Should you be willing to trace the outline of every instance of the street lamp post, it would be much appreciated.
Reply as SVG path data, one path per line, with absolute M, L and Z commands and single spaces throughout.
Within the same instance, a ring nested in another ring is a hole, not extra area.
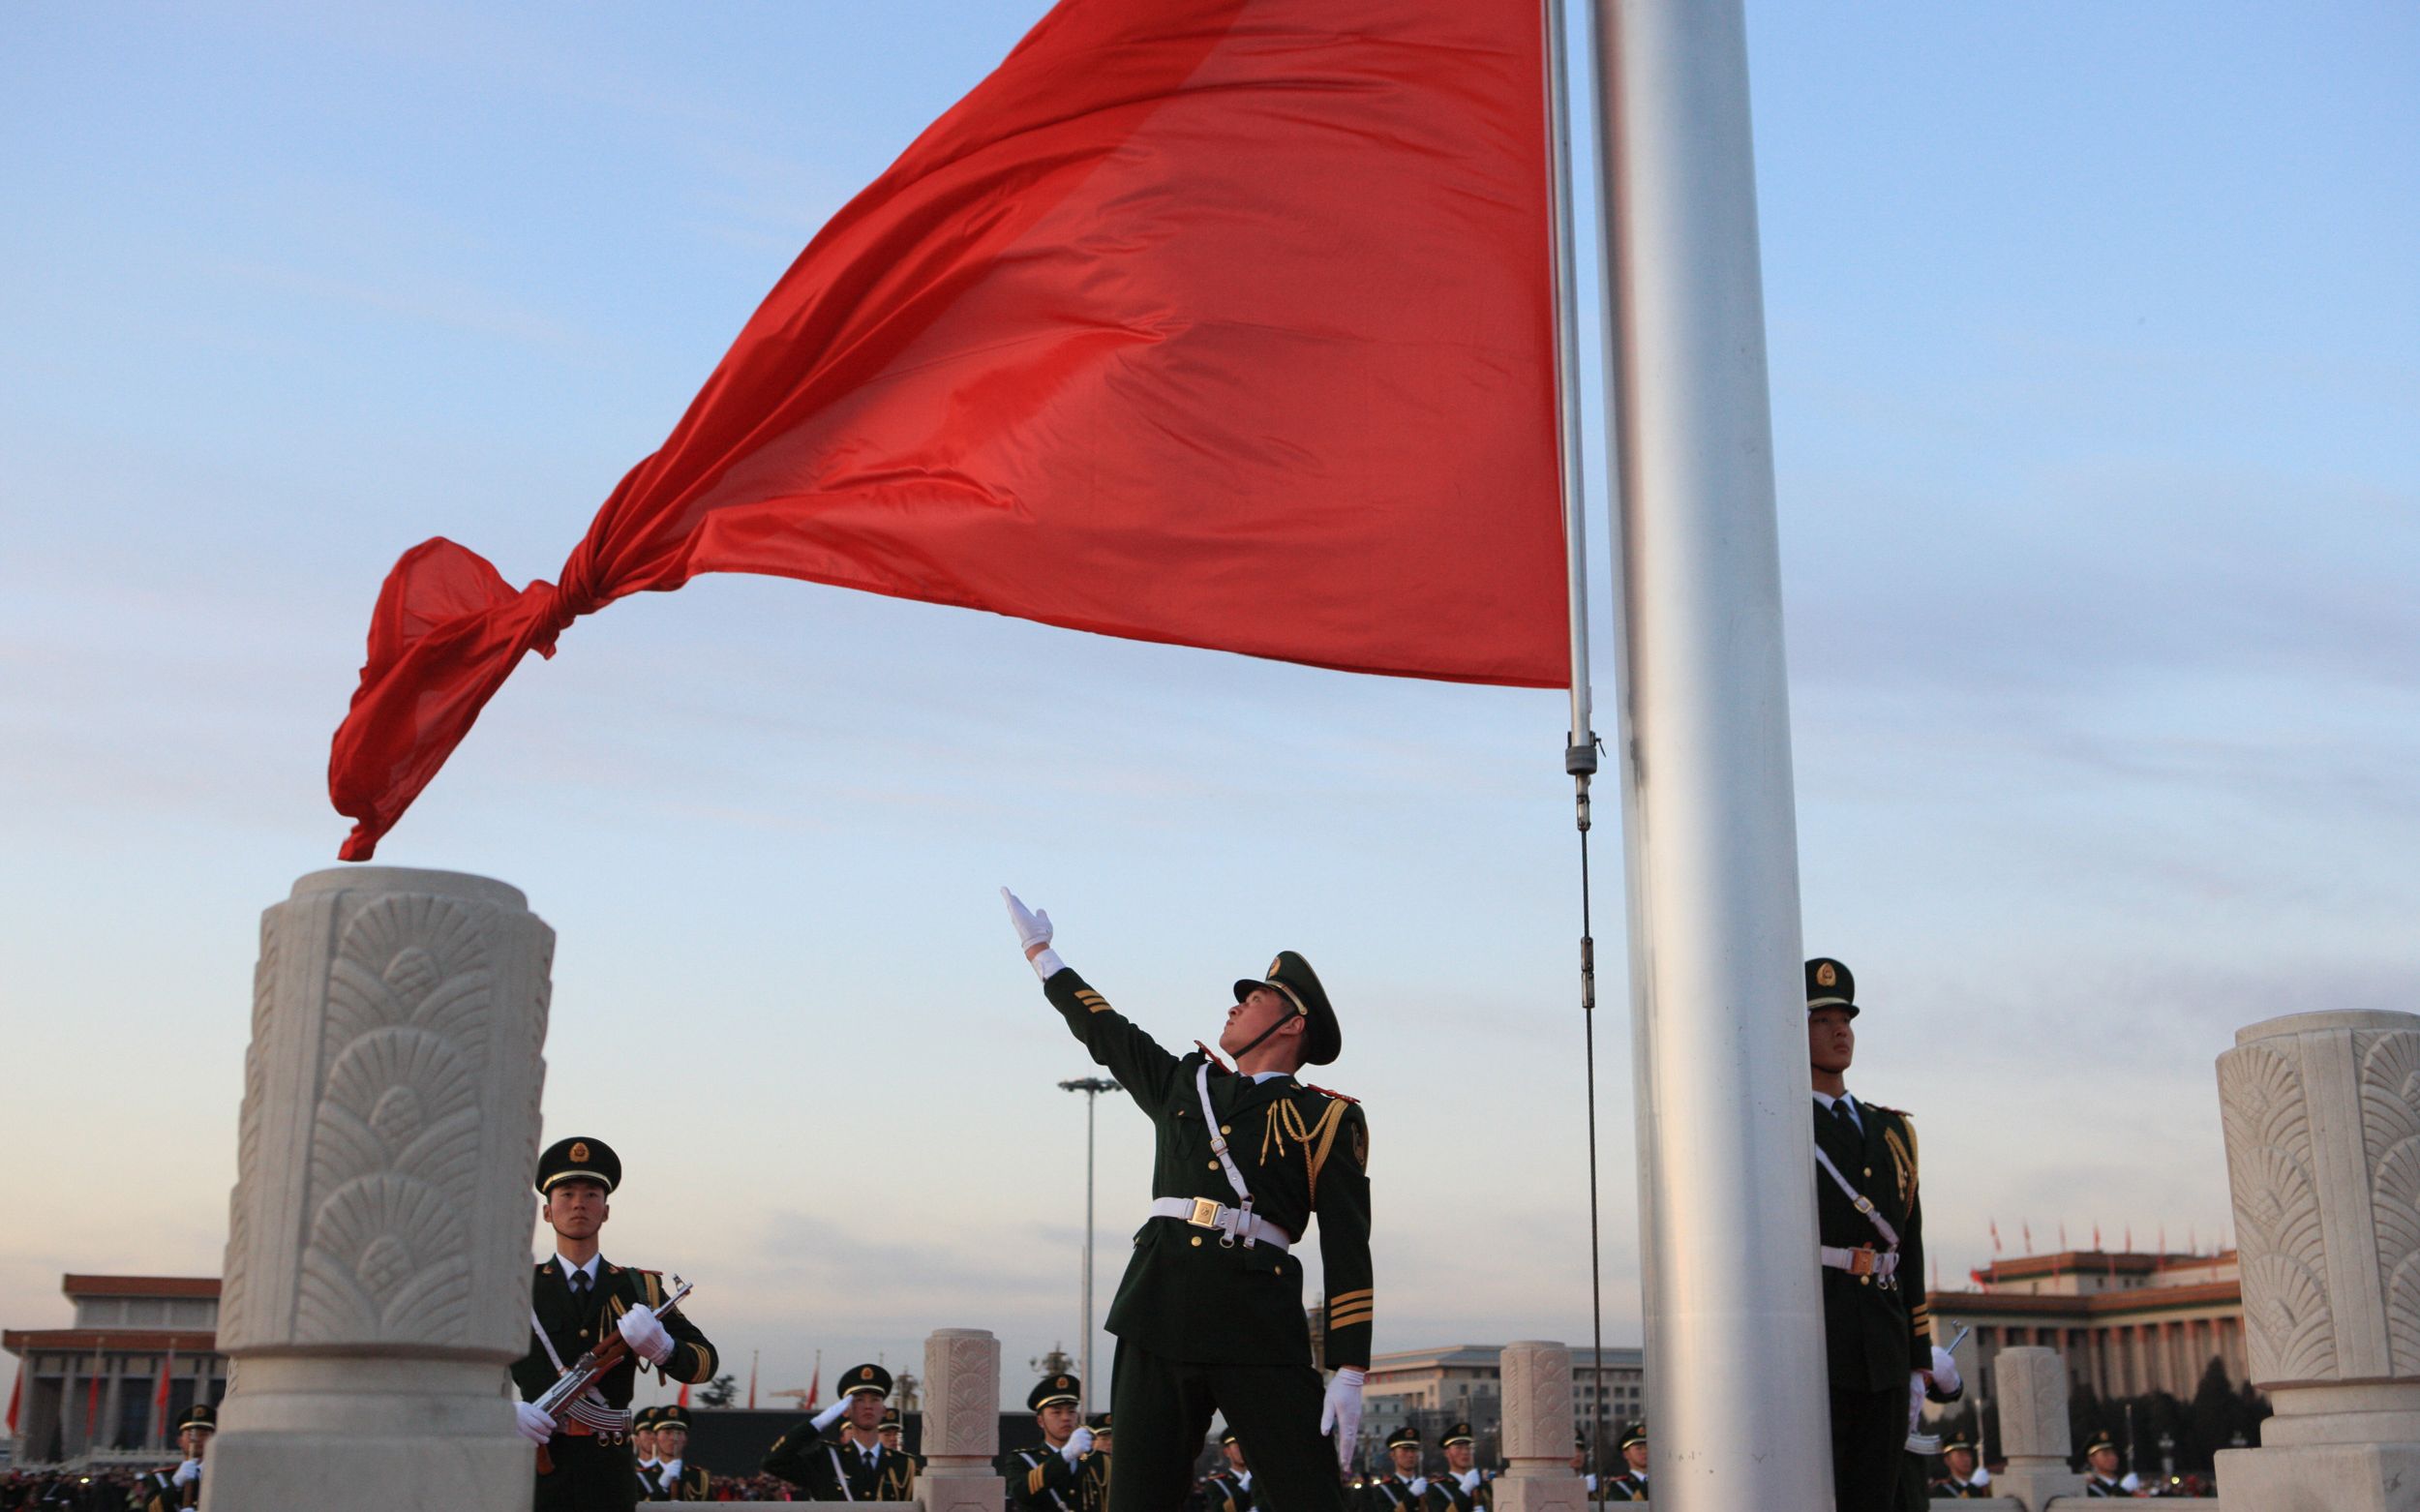
M 1087 1120 L 1084 1243 L 1083 1247 L 1082 1283 L 1081 1369 L 1079 1377 L 1086 1402 L 1078 1406 L 1088 1406 L 1094 1385 L 1093 1365 L 1093 1344 L 1096 1327 L 1093 1297 L 1094 1232 L 1095 1110 L 1099 1094 L 1123 1090 L 1115 1081 L 1100 1077 L 1082 1077 L 1059 1081 L 1060 1090 L 1084 1093 L 1086 1097 Z

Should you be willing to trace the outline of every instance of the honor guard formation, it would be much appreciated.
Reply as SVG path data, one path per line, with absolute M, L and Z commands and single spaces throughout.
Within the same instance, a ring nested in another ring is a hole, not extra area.
M 1213 1049 L 1166 1050 L 1057 956 L 1051 921 L 1002 890 L 1018 941 L 1060 1020 L 1150 1121 L 1154 1147 L 1151 1198 L 1105 1322 L 1116 1340 L 1111 1411 L 1082 1420 L 1083 1384 L 1070 1373 L 1043 1376 L 1025 1398 L 1040 1441 L 998 1459 L 1012 1512 L 1487 1512 L 1496 1497 L 1470 1422 L 1446 1425 L 1431 1464 L 1417 1426 L 1394 1429 L 1370 1474 L 1352 1475 L 1374 1317 L 1368 1122 L 1356 1100 L 1300 1080 L 1301 1070 L 1333 1062 L 1343 1046 L 1338 1017 L 1320 980 L 1299 953 L 1281 951 L 1259 974 L 1234 982 Z M 685 1387 L 713 1379 L 717 1351 L 681 1308 L 684 1283 L 605 1257 L 599 1240 L 623 1174 L 620 1159 L 602 1138 L 560 1138 L 540 1154 L 533 1181 L 554 1252 L 531 1274 L 529 1349 L 514 1369 L 519 1428 L 532 1446 L 535 1512 L 620 1512 L 639 1502 L 763 1498 L 899 1503 L 917 1498 L 924 1460 L 906 1449 L 892 1374 L 877 1362 L 849 1366 L 830 1406 L 800 1420 L 763 1454 L 761 1483 L 722 1482 L 690 1459 L 691 1412 L 683 1404 L 630 1410 L 641 1373 Z M 1910 1114 L 1860 1099 L 1847 1088 L 1860 1009 L 1848 966 L 1825 956 L 1804 963 L 1819 1237 L 1836 1512 L 1912 1512 L 1932 1499 L 1987 1499 L 1991 1480 L 1971 1436 L 1921 1432 L 1922 1406 L 1961 1397 L 1956 1361 L 1933 1343 L 1924 1278 L 1919 1139 Z M 182 1460 L 93 1499 L 93 1478 L 0 1484 L 0 1507 L 108 1505 L 156 1512 L 198 1506 L 217 1414 L 206 1403 L 187 1409 L 174 1426 Z M 1594 1501 L 1649 1502 L 1648 1427 L 1632 1421 L 1618 1436 L 1618 1467 L 1592 1467 L 1585 1436 L 1570 1461 Z M 2087 1498 L 2143 1495 L 2105 1433 L 2085 1445 Z M 1328 1380 L 1315 1368 L 1303 1298 L 1311 1259 L 1297 1250 L 1316 1217 Z M 1196 1484 L 1193 1474 L 1214 1419 L 1221 1419 L 1215 1467 Z M 1123 1420 L 1130 1439 L 1123 1468 L 1111 1474 L 1112 1422 Z

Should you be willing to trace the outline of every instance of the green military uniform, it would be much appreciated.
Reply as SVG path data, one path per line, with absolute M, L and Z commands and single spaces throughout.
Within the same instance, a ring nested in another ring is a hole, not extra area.
M 897 1412 L 887 1408 L 876 1427 L 874 1443 L 862 1446 L 851 1434 L 838 1442 L 824 1438 L 811 1417 L 775 1441 L 763 1463 L 763 1470 L 808 1492 L 810 1500 L 902 1501 L 913 1499 L 922 1460 L 880 1442 L 882 1429 L 898 1425 Z M 879 1364 L 868 1363 L 849 1368 L 840 1377 L 843 1398 L 866 1394 L 887 1399 L 894 1384 L 891 1374 Z
M 1093 1416 L 1086 1425 L 1094 1436 L 1093 1446 L 1079 1455 L 1076 1464 L 1078 1512 L 1105 1512 L 1108 1497 L 1111 1459 L 1112 1412 L 1103 1412 Z
M 1836 1512 L 1894 1512 L 1900 1493 L 1911 1375 L 1931 1367 L 1931 1324 L 1924 1285 L 1917 1137 L 1909 1114 L 1844 1096 L 1830 1103 L 1819 1093 L 1811 1105 L 1818 1163 L 1813 1176 L 1817 1200 L 1831 1421 Z M 1830 1008 L 1855 1015 L 1854 980 L 1846 965 L 1828 957 L 1805 963 L 1809 1014 Z
M 636 1451 L 643 1438 L 645 1447 L 635 1462 L 638 1489 L 638 1499 L 643 1502 L 653 1499 L 659 1488 L 660 1463 L 655 1450 L 654 1426 L 663 1408 L 652 1406 L 639 1409 L 633 1415 L 633 1444 Z
M 662 1458 L 643 1500 L 661 1502 L 700 1502 L 712 1500 L 711 1475 L 705 1467 L 686 1463 L 686 1436 L 690 1428 L 690 1419 L 685 1408 L 675 1406 L 651 1409 L 653 1423 L 658 1431 L 677 1430 L 683 1436 L 682 1455 L 680 1459 Z
M 1479 1470 L 1458 1473 L 1451 1470 L 1450 1467 L 1437 1475 L 1428 1477 L 1423 1501 L 1424 1512 L 1476 1512 L 1478 1508 L 1492 1508 L 1492 1491 L 1483 1472 Z M 1475 1445 L 1475 1437 L 1470 1423 L 1454 1423 L 1440 1440 L 1440 1446 L 1448 1449 L 1461 1445 Z M 1470 1477 L 1470 1484 L 1465 1484 L 1464 1473 Z
M 1633 1470 L 1627 1467 L 1626 1451 L 1634 1445 L 1644 1445 L 1647 1441 L 1647 1425 L 1642 1421 L 1626 1425 L 1620 1437 L 1618 1450 L 1625 1455 L 1623 1471 L 1612 1477 L 1606 1487 L 1605 1500 L 1617 1502 L 1644 1502 L 1649 1500 L 1649 1475 L 1645 1469 Z
M 675 1343 L 659 1370 L 665 1378 L 700 1384 L 712 1378 L 717 1357 L 707 1338 L 677 1309 L 664 1310 L 665 1287 L 660 1273 L 610 1263 L 599 1254 L 578 1270 L 579 1282 L 560 1255 L 539 1261 L 533 1270 L 531 1311 L 534 1323 L 530 1349 L 511 1373 L 524 1401 L 534 1401 L 558 1380 L 557 1358 L 566 1368 L 615 1335 L 620 1319 L 634 1307 L 648 1306 Z M 641 1482 L 628 1434 L 635 1421 L 627 1409 L 641 1361 L 627 1352 L 597 1380 L 546 1447 L 553 1469 L 538 1474 L 533 1512 L 626 1512 L 640 1495 Z M 568 1138 L 552 1145 L 540 1158 L 535 1185 L 541 1196 L 565 1180 L 590 1180 L 613 1192 L 621 1178 L 619 1157 L 599 1139 Z
M 1426 1490 L 1426 1478 L 1419 1474 L 1416 1460 L 1412 1474 L 1405 1475 L 1394 1467 L 1394 1450 L 1405 1447 L 1417 1452 L 1421 1442 L 1417 1429 L 1407 1424 L 1390 1435 L 1385 1442 L 1390 1463 L 1386 1471 L 1368 1480 L 1359 1488 L 1357 1502 L 1360 1512 L 1418 1512 Z
M 145 1512 L 175 1512 L 199 1505 L 205 1461 L 185 1481 L 179 1482 L 173 1469 L 148 1471 L 137 1483 L 130 1497 L 130 1503 Z M 208 1404 L 196 1404 L 182 1412 L 175 1425 L 175 1435 L 180 1440 L 187 1430 L 198 1430 L 205 1434 L 216 1434 L 216 1408 Z
M 1319 1222 L 1328 1368 L 1368 1367 L 1374 1313 L 1366 1119 L 1353 1100 L 1304 1084 L 1288 1074 L 1260 1078 L 1232 1074 L 1204 1049 L 1175 1056 L 1114 1009 L 1074 970 L 1061 967 L 1044 980 L 1044 993 L 1096 1061 L 1112 1074 L 1155 1125 L 1154 1212 L 1134 1235 L 1134 1250 L 1105 1321 L 1118 1340 L 1112 1402 L 1129 1438 L 1113 1502 L 1117 1512 L 1162 1512 L 1183 1499 L 1195 1446 L 1215 1411 L 1223 1410 L 1249 1445 L 1255 1473 L 1286 1512 L 1342 1512 L 1336 1452 L 1319 1435 L 1323 1389 L 1313 1364 L 1303 1300 L 1304 1260 L 1288 1253 L 1316 1216 Z M 1289 951 L 1273 962 L 1267 981 L 1237 982 L 1237 1000 L 1264 986 L 1281 992 L 1306 1022 L 1307 1064 L 1326 1064 L 1342 1045 L 1333 1012 L 1308 962 Z
M 2085 1498 L 2132 1498 L 2133 1493 L 2125 1485 L 2122 1477 L 2108 1477 L 2089 1468 L 2091 1456 L 2097 1451 L 2104 1449 L 2116 1454 L 2117 1446 L 2111 1435 L 2105 1431 L 2094 1433 L 2084 1447 L 2088 1469 L 2083 1492 Z
M 1076 1512 L 1081 1496 L 1078 1455 L 1069 1455 L 1045 1443 L 1001 1454 L 997 1463 L 1005 1484 L 1009 1506 L 1016 1512 Z M 1074 1376 L 1056 1375 L 1043 1378 L 1028 1395 L 1028 1408 L 1038 1415 L 1047 1406 L 1076 1405 L 1081 1399 L 1081 1384 Z
M 923 1456 L 906 1450 L 903 1443 L 904 1419 L 896 1407 L 885 1407 L 878 1425 L 878 1439 L 888 1451 L 901 1461 L 902 1465 L 879 1478 L 880 1499 L 902 1500 L 915 1499 L 916 1484 L 926 1464 Z M 895 1487 L 896 1495 L 890 1494 Z
M 1933 1480 L 1928 1488 L 1930 1499 L 1988 1499 L 1993 1495 L 1986 1480 L 1959 1477 L 1953 1467 L 1945 1467 L 1945 1474 Z M 1963 1452 L 1973 1457 L 1976 1468 L 1970 1470 L 1970 1476 L 1980 1476 L 1980 1456 L 1972 1439 L 1961 1432 L 1951 1434 L 1941 1442 L 1940 1450 L 1945 1459 L 1955 1453 Z
M 1253 1512 L 1255 1501 L 1252 1487 L 1254 1477 L 1250 1468 L 1237 1469 L 1231 1461 L 1203 1479 L 1202 1490 L 1206 1512 Z M 1218 1441 L 1223 1451 L 1235 1447 L 1239 1441 L 1237 1432 L 1231 1427 L 1223 1431 Z

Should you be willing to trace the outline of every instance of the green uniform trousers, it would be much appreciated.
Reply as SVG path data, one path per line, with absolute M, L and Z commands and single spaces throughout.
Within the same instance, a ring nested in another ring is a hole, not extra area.
M 640 1489 L 634 1450 L 626 1438 L 607 1442 L 594 1436 L 575 1436 L 558 1433 L 548 1444 L 553 1471 L 537 1475 L 533 1504 L 534 1512 L 629 1512 L 638 1499 Z
M 1905 1384 L 1880 1392 L 1833 1389 L 1830 1392 L 1835 1512 L 1897 1512 L 1907 1432 L 1908 1388 Z
M 1181 1364 L 1121 1340 L 1115 1353 L 1112 1398 L 1118 1439 L 1115 1474 L 1110 1477 L 1108 1512 L 1174 1512 L 1186 1501 L 1195 1462 L 1215 1412 L 1222 1412 L 1239 1438 L 1252 1470 L 1255 1504 L 1287 1512 L 1344 1512 L 1345 1498 L 1335 1447 L 1318 1430 L 1325 1393 L 1319 1375 L 1308 1364 Z

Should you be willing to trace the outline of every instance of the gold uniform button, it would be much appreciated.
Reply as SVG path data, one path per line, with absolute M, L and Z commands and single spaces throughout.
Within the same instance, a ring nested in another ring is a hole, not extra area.
M 1861 1276 L 1859 1278 L 1860 1285 L 1871 1285 L 1871 1276 Z
M 1863 1174 L 1869 1178 L 1873 1173 L 1871 1167 L 1863 1167 Z
M 1215 1170 L 1219 1167 L 1219 1162 L 1214 1159 L 1206 1163 L 1207 1168 Z
M 1231 1134 L 1231 1126 L 1223 1123 L 1220 1127 L 1220 1131 L 1222 1134 Z
M 1198 1247 L 1202 1244 L 1202 1240 L 1200 1236 L 1195 1236 L 1191 1239 L 1192 1246 Z

